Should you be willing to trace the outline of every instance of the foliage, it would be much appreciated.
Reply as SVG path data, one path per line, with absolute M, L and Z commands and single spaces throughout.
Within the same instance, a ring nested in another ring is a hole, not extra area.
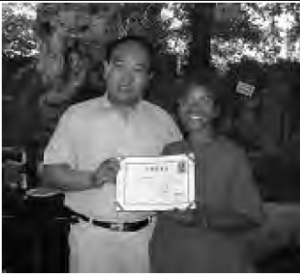
M 287 5 L 286 3 L 286 8 L 289 13 L 294 15 L 295 22 L 294 24 L 289 31 L 288 35 L 291 43 L 295 43 L 296 41 L 300 39 L 300 3 L 288 3 Z
M 220 9 L 220 3 L 216 7 L 214 24 L 212 30 L 212 37 L 219 38 L 225 41 L 229 41 L 233 38 L 236 39 L 240 39 L 251 42 L 255 43 L 259 42 L 263 34 L 262 30 L 256 25 L 251 21 L 250 14 L 245 11 L 247 10 L 242 9 L 240 4 L 231 4 L 230 8 L 235 10 L 232 11 L 235 14 L 230 14 L 229 19 L 224 13 L 228 13 L 231 11 L 223 11 L 223 14 L 219 14 L 218 9 Z M 228 6 L 228 4 L 223 4 L 223 6 Z
M 101 65 L 105 52 L 105 44 L 113 38 L 122 36 L 129 33 L 146 35 L 171 65 L 160 62 L 160 69 L 168 72 L 180 63 L 209 58 L 220 68 L 225 69 L 233 63 L 240 62 L 245 56 L 261 62 L 273 63 L 282 60 L 300 60 L 300 3 L 217 3 L 214 14 L 210 8 L 208 14 L 204 10 L 208 5 L 200 3 L 97 3 L 10 3 L 2 4 L 3 49 L 2 53 L 7 60 L 18 57 L 32 56 L 29 62 L 24 63 L 25 68 L 13 73 L 15 78 L 3 77 L 19 92 L 22 85 L 22 106 L 23 112 L 39 104 L 40 114 L 34 114 L 33 117 L 52 119 L 51 123 L 44 123 L 49 129 L 55 125 L 57 118 L 67 105 L 81 98 L 82 93 L 88 94 L 88 90 L 96 90 L 98 95 L 103 89 L 103 83 L 101 77 Z M 22 84 L 23 78 L 28 79 L 29 72 L 36 75 L 36 67 L 43 80 L 44 88 L 38 79 L 34 95 L 28 95 L 34 88 Z M 167 84 L 168 89 L 173 92 L 172 88 Z M 289 24 L 282 25 L 282 20 Z M 160 89 L 156 94 L 162 95 Z M 57 109 L 50 105 L 58 105 Z M 7 88 L 6 81 L 3 86 Z M 206 16 L 205 21 L 201 16 Z
M 112 22 L 118 8 L 119 4 L 113 4 L 55 3 L 39 4 L 37 12 L 36 31 L 38 35 L 40 44 L 39 65 L 39 69 L 42 73 L 45 81 L 50 82 L 58 78 L 70 77 L 70 75 L 62 75 L 67 71 L 71 72 L 82 70 L 87 70 L 88 66 L 92 66 L 96 63 L 102 60 L 105 53 L 104 46 L 111 39 L 116 36 L 116 31 Z
M 223 4 L 218 3 L 216 10 L 214 27 L 212 29 L 212 38 L 225 43 L 232 40 L 234 45 L 234 40 L 241 39 L 250 45 L 258 45 L 260 42 L 270 44 L 275 41 L 275 47 L 283 41 L 278 30 L 280 28 L 277 21 L 283 14 L 289 14 L 294 22 L 291 27 L 287 30 L 291 47 L 290 51 L 294 51 L 293 44 L 299 39 L 300 21 L 300 3 L 245 3 Z M 119 35 L 129 31 L 146 31 L 149 36 L 159 41 L 158 44 L 165 45 L 169 43 L 168 39 L 179 39 L 186 42 L 190 37 L 186 28 L 187 12 L 188 8 L 196 5 L 201 6 L 204 4 L 196 4 L 174 3 L 170 4 L 162 3 L 126 3 L 119 5 L 121 6 L 119 18 L 115 23 L 111 25 L 118 29 Z M 16 13 L 15 10 L 25 6 L 33 11 L 36 5 L 28 3 L 18 4 L 8 3 L 10 4 L 3 4 L 3 51 L 8 52 L 12 52 L 17 49 L 20 53 L 24 49 L 36 48 L 36 42 L 32 31 L 30 31 L 32 20 L 24 13 Z M 160 13 L 164 9 L 173 10 L 172 18 L 162 20 Z M 175 19 L 181 22 L 181 27 L 176 29 L 172 29 L 172 22 Z M 95 12 L 97 4 L 93 4 L 91 7 L 92 12 Z M 88 4 L 80 4 L 81 9 L 90 5 Z M 77 4 L 62 4 L 71 7 Z M 270 48 L 267 44 L 265 52 L 268 52 Z M 9 47 L 14 50 L 5 50 Z M 259 50 L 264 49 L 260 45 Z M 18 43 L 19 38 L 22 42 Z M 272 23 L 272 18 L 275 19 Z
M 252 30 L 259 31 L 259 39 L 247 39 L 247 37 L 240 37 L 234 34 L 227 37 L 213 37 L 212 42 L 212 56 L 216 64 L 221 65 L 230 62 L 239 62 L 243 56 L 247 56 L 260 62 L 273 63 L 280 61 L 280 59 L 293 60 L 300 60 L 300 45 L 299 34 L 300 6 L 298 3 L 244 3 L 239 5 L 242 15 L 247 14 L 243 20 L 250 21 Z M 249 35 L 252 32 L 246 31 Z M 246 23 L 242 21 L 244 25 Z
M 34 36 L 33 30 L 33 26 L 35 18 L 34 13 L 23 13 L 19 10 L 31 11 L 35 11 L 35 4 L 29 3 L 3 3 L 2 6 L 2 54 L 12 57 L 16 55 L 25 56 L 32 55 L 37 47 L 36 40 Z
M 42 3 L 37 5 L 37 14 L 34 29 L 36 34 L 39 51 L 37 62 L 37 69 L 42 77 L 45 90 L 37 99 L 41 114 L 42 124 L 46 126 L 49 134 L 55 125 L 59 116 L 69 104 L 81 98 L 80 92 L 84 86 L 85 92 L 88 87 L 97 90 L 97 95 L 104 88 L 101 79 L 101 66 L 105 53 L 105 45 L 112 39 L 130 33 L 137 33 L 146 35 L 156 43 L 161 50 L 165 50 L 168 32 L 161 19 L 160 15 L 163 4 L 126 4 L 104 3 Z
M 127 4 L 123 4 L 122 9 L 120 9 L 121 29 L 120 35 L 129 34 L 137 34 L 144 35 L 155 44 L 158 46 L 163 46 L 166 42 L 166 38 L 168 34 L 167 26 L 165 26 L 162 20 L 160 15 L 162 9 L 165 4 L 161 3 L 145 3 L 141 4 L 133 3 L 129 3 Z
M 253 3 L 217 3 L 215 11 L 214 22 L 211 32 L 211 55 L 213 60 L 219 64 L 238 61 L 245 55 L 263 62 L 276 62 L 279 58 L 297 60 L 300 53 L 300 3 Z M 171 51 L 177 53 L 179 58 L 183 59 L 188 52 L 188 48 L 193 36 L 189 27 L 189 12 L 194 8 L 205 6 L 199 3 L 118 3 L 118 11 L 108 25 L 108 29 L 101 27 L 97 22 L 94 28 L 86 27 L 88 21 L 92 22 L 89 17 L 98 18 L 97 9 L 107 6 L 102 3 L 84 4 L 69 3 L 60 5 L 51 3 L 47 5 L 53 7 L 48 10 L 55 11 L 54 5 L 64 10 L 63 15 L 66 25 L 71 24 L 75 17 L 64 11 L 76 10 L 76 26 L 69 28 L 70 34 L 81 28 L 87 37 L 99 35 L 101 31 L 115 33 L 121 36 L 127 33 L 143 33 L 155 43 L 162 52 Z M 3 4 L 3 53 L 7 55 L 17 54 L 26 55 L 37 52 L 37 44 L 32 27 L 34 16 L 29 17 L 24 13 L 15 11 L 26 8 L 33 12 L 38 4 L 26 3 Z M 87 47 L 89 51 L 93 52 L 93 58 L 100 58 L 98 43 L 86 43 L 81 48 Z M 162 11 L 167 11 L 172 15 L 168 17 L 163 18 Z M 289 25 L 282 27 L 282 20 L 290 21 Z M 178 22 L 175 28 L 174 21 Z M 56 19 L 52 24 L 57 24 Z M 39 51 L 44 50 L 40 47 Z

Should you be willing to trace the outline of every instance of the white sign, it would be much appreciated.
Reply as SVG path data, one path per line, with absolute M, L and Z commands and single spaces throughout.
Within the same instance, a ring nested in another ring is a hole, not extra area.
M 179 155 L 152 157 L 128 157 L 121 161 L 121 167 L 117 177 L 117 189 L 116 198 L 118 211 L 153 211 L 168 210 L 176 208 L 183 209 L 189 207 L 194 208 L 195 200 L 195 167 L 193 155 L 180 154 Z
M 255 88 L 255 86 L 249 84 L 241 81 L 239 81 L 236 88 L 236 92 L 247 96 L 250 97 L 253 95 Z

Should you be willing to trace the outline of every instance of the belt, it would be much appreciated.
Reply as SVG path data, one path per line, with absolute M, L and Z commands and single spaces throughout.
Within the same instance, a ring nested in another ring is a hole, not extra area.
M 97 220 L 84 215 L 74 211 L 71 211 L 71 217 L 72 223 L 77 223 L 81 220 L 82 220 L 91 224 L 95 226 L 103 227 L 115 231 L 132 232 L 137 231 L 143 228 L 152 222 L 152 216 L 149 217 L 145 219 L 135 222 L 127 222 L 121 223 L 113 222 L 109 222 Z

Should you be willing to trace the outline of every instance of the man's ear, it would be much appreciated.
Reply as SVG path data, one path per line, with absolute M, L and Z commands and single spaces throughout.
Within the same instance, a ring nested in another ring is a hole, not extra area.
M 105 60 L 103 63 L 103 67 L 104 71 L 103 69 L 103 75 L 104 79 L 106 79 L 110 69 L 110 67 L 109 63 Z

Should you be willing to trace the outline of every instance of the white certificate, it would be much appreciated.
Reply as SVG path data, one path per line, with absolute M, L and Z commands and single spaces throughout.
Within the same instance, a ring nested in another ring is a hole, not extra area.
M 195 194 L 195 167 L 193 155 L 180 154 L 180 155 L 149 157 L 129 157 L 122 160 L 120 164 L 121 168 L 117 176 L 117 187 L 116 194 L 117 210 L 122 211 L 154 211 L 167 210 L 175 208 L 183 209 L 187 207 L 194 208 Z

